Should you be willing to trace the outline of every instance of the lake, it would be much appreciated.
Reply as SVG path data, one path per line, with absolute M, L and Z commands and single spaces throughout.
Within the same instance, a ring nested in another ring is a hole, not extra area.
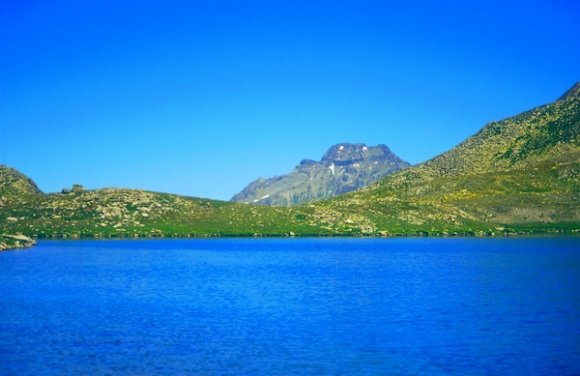
M 245 239 L 42 241 L 33 249 L 0 253 L 0 375 L 218 375 L 379 375 L 500 375 L 580 374 L 580 238 L 486 238 L 298 239 Z

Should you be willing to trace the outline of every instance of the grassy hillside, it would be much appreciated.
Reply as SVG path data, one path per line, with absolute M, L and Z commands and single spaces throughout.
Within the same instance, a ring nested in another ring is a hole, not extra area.
M 512 231 L 576 231 L 580 228 L 579 191 L 580 145 L 580 84 L 576 84 L 558 101 L 501 121 L 488 124 L 477 133 L 453 149 L 418 166 L 397 173 L 368 188 L 318 204 L 316 212 L 328 219 L 325 227 L 340 231 L 353 226 L 353 231 L 373 233 L 387 232 L 428 233 L 486 233 Z
M 35 183 L 29 178 L 15 169 L 0 164 L 0 203 L 14 197 L 18 197 L 30 195 L 38 195 L 42 193 Z
M 0 229 L 5 233 L 20 233 L 41 237 L 119 237 L 198 236 L 221 236 L 290 235 L 292 231 L 307 235 L 321 235 L 326 232 L 305 221 L 307 214 L 303 213 L 304 209 L 289 210 L 277 208 L 261 207 L 136 190 L 118 189 L 102 189 L 61 194 L 33 195 L 23 196 L 4 203 L 0 211 Z

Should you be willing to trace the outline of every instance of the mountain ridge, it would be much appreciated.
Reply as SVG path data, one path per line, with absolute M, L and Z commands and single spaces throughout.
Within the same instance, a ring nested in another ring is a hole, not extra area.
M 266 179 L 262 178 L 253 181 L 241 191 L 232 197 L 231 201 L 276 206 L 293 206 L 349 192 L 365 186 L 410 165 L 397 156 L 385 145 L 381 144 L 374 147 L 370 147 L 362 143 L 342 143 L 331 146 L 319 161 L 304 159 L 290 173 Z
M 61 193 L 43 194 L 30 178 L 9 167 L 0 167 L 0 234 L 22 234 L 35 237 L 82 237 L 237 236 L 303 236 L 488 235 L 524 233 L 580 233 L 580 87 L 577 83 L 558 100 L 511 117 L 484 125 L 478 132 L 455 147 L 419 165 L 398 171 L 364 188 L 328 199 L 291 207 L 276 207 L 243 204 L 129 189 L 71 190 Z M 304 160 L 299 166 L 307 170 L 315 161 Z M 329 156 L 330 165 L 343 160 Z

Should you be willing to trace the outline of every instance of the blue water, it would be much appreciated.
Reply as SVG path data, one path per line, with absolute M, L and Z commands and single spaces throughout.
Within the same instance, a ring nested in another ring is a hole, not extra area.
M 338 375 L 500 375 L 580 374 L 580 238 L 466 239 L 411 238 L 407 239 L 263 239 L 99 241 L 42 241 L 33 249 L 0 253 L 0 375 L 229 375 L 327 374 Z

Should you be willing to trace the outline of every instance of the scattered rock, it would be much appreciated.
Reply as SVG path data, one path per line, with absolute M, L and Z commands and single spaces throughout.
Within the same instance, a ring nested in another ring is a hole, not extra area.
M 0 251 L 5 250 L 12 249 L 16 249 L 27 248 L 32 246 L 36 244 L 35 240 L 31 238 L 21 234 L 2 234 L 0 237 Z

